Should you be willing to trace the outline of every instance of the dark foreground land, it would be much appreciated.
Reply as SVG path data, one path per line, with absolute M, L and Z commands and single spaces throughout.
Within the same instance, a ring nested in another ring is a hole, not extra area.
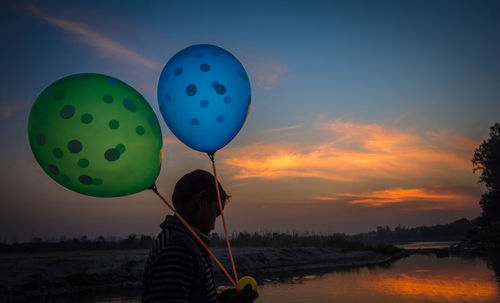
M 116 290 L 128 292 L 139 296 L 140 292 L 142 273 L 148 250 L 135 250 L 115 251 L 60 252 L 30 253 L 6 253 L 0 254 L 0 302 L 19 302 L 32 299 L 42 300 L 52 298 L 73 296 L 80 293 Z M 399 253 L 384 253 L 367 250 L 345 251 L 341 249 L 312 247 L 280 248 L 233 248 L 233 255 L 240 276 L 247 275 L 255 276 L 258 280 L 278 275 L 321 269 L 348 268 L 387 263 L 403 254 Z M 227 269 L 231 268 L 229 258 L 225 249 L 215 248 L 214 253 Z M 216 279 L 219 285 L 229 284 L 228 280 L 217 265 L 213 262 Z

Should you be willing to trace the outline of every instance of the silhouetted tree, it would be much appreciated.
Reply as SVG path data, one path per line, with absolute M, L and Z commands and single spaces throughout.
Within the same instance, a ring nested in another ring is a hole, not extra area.
M 472 160 L 473 166 L 473 172 L 480 172 L 479 182 L 485 184 L 488 191 L 484 194 L 483 194 L 479 203 L 482 209 L 482 216 L 484 220 L 488 222 L 500 220 L 500 123 L 495 123 L 490 129 L 490 137 L 486 140 L 476 149 Z

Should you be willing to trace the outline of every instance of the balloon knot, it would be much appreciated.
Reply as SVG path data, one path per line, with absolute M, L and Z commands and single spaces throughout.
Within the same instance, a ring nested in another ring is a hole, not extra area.
M 151 189 L 154 193 L 159 194 L 157 189 L 156 184 L 152 184 L 154 185 L 151 185 L 151 187 L 148 188 Z

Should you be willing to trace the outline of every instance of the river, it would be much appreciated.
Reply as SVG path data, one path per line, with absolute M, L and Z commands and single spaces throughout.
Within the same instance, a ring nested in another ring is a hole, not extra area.
M 260 297 L 254 302 L 259 303 L 274 303 L 278 302 L 301 303 L 324 303 L 328 302 L 359 303 L 383 302 L 387 303 L 448 302 L 500 302 L 500 265 L 490 259 L 452 255 L 446 258 L 438 258 L 433 254 L 414 254 L 382 266 L 365 267 L 346 270 L 326 270 L 319 272 L 300 273 L 264 279 L 260 281 L 259 291 Z M 102 303 L 129 302 L 135 303 L 140 302 L 138 297 L 123 295 L 94 296 L 86 298 L 84 302 Z M 497 269 L 496 275 L 493 268 Z

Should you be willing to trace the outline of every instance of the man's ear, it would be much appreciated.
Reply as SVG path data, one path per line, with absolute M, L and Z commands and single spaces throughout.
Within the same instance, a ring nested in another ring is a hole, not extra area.
M 197 208 L 199 209 L 203 207 L 204 203 L 208 203 L 209 201 L 208 196 L 209 196 L 207 191 L 206 190 L 202 190 L 202 191 L 195 195 L 195 201 L 194 201 Z

